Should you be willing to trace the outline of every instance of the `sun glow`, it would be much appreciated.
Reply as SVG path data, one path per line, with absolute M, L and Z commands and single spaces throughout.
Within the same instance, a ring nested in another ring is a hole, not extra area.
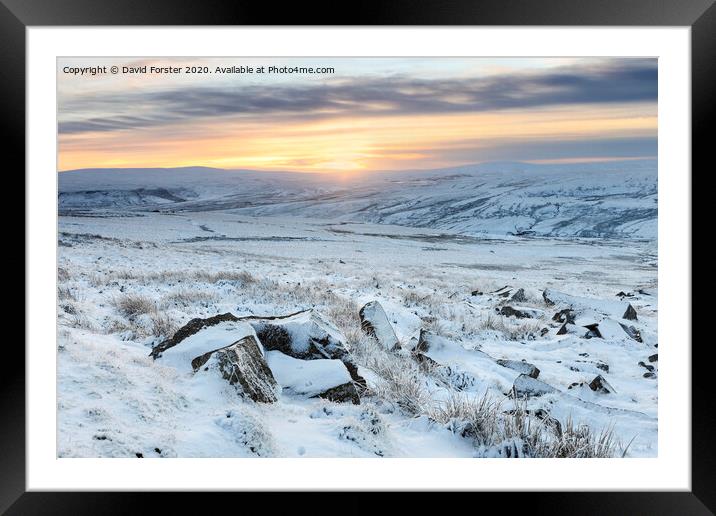
M 98 132 L 60 135 L 59 170 L 94 167 L 174 167 L 199 165 L 223 168 L 242 168 L 307 172 L 387 170 L 411 168 L 434 168 L 459 164 L 459 160 L 449 158 L 452 150 L 475 155 L 470 161 L 480 161 L 480 151 L 493 146 L 556 140 L 628 136 L 651 136 L 656 134 L 657 116 L 647 108 L 637 116 L 627 114 L 622 107 L 585 107 L 568 113 L 561 109 L 472 114 L 344 117 L 325 120 L 297 121 L 286 120 L 268 125 L 258 120 L 234 119 L 197 122 L 190 127 L 159 126 L 133 131 Z

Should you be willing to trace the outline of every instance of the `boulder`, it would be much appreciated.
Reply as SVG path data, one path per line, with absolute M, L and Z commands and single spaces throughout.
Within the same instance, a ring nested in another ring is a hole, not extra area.
M 538 378 L 540 371 L 537 367 L 532 364 L 525 361 L 510 360 L 504 359 L 499 359 L 495 361 L 500 365 L 526 375 L 532 378 Z
M 395 333 L 381 304 L 377 301 L 371 301 L 365 305 L 360 309 L 359 314 L 361 321 L 361 326 L 364 332 L 375 339 L 385 349 L 391 351 L 396 350 L 400 348 L 400 344 Z
M 543 292 L 543 299 L 548 306 L 559 305 L 577 311 L 592 310 L 598 313 L 614 317 L 630 320 L 637 320 L 637 315 L 636 311 L 631 304 L 625 301 L 618 301 L 590 298 L 575 296 L 545 288 Z
M 510 294 L 512 291 L 512 287 L 506 285 L 506 286 L 503 287 L 497 290 L 491 292 L 489 293 L 494 294 L 500 297 L 502 297 L 507 298 Z
M 527 299 L 525 295 L 525 292 L 523 288 L 519 288 L 510 298 L 511 303 L 512 302 L 523 302 L 527 301 Z
M 436 368 L 440 367 L 440 364 L 436 361 L 423 353 L 415 353 L 413 356 L 420 366 L 423 371 L 429 371 Z
M 620 291 L 620 292 L 616 294 L 616 296 L 622 299 L 626 297 L 630 297 L 628 298 L 634 297 L 634 294 L 632 293 L 625 293 L 624 291 Z
M 650 372 L 653 372 L 655 369 L 655 367 L 647 364 L 642 361 L 640 361 L 639 360 L 638 365 L 646 369 Z
M 628 326 L 622 323 L 619 323 L 624 332 L 631 338 L 639 343 L 643 343 L 643 339 L 642 339 L 640 331 L 633 326 Z
M 339 359 L 345 356 L 347 352 L 344 343 L 344 337 L 337 328 L 317 311 L 310 309 L 284 316 L 270 317 L 250 317 L 244 318 L 254 329 L 262 345 L 268 350 L 276 350 L 295 358 L 306 359 L 316 359 L 320 358 Z
M 181 328 L 170 338 L 163 341 L 152 349 L 150 356 L 155 359 L 159 358 L 163 352 L 175 346 L 189 337 L 206 328 L 217 325 L 224 322 L 233 322 L 238 321 L 237 317 L 230 313 L 226 313 L 204 319 L 196 318 L 191 320 Z
M 610 368 L 610 367 L 608 364 L 601 361 L 599 361 L 595 363 L 595 366 L 599 369 L 604 371 L 607 373 L 609 372 Z
M 584 334 L 584 338 L 590 339 L 591 338 L 603 338 L 601 333 L 599 329 L 599 325 L 597 324 L 592 324 L 584 326 L 588 331 Z
M 360 398 L 355 383 L 350 382 L 329 389 L 316 396 L 334 402 L 350 402 L 354 404 L 360 404 Z
M 623 315 L 622 316 L 623 319 L 632 320 L 637 320 L 637 313 L 636 311 L 630 303 L 627 303 L 627 306 Z
M 591 390 L 597 392 L 604 394 L 615 393 L 615 391 L 611 385 L 601 375 L 597 375 L 588 385 Z
M 498 309 L 496 307 L 496 310 L 499 314 L 507 317 L 526 318 L 534 318 L 539 317 L 539 311 L 533 309 L 520 307 L 514 307 L 506 305 Z
M 654 362 L 658 361 L 658 354 L 653 354 L 648 357 L 648 361 L 650 362 Z
M 267 403 L 275 402 L 277 398 L 276 393 L 277 383 L 264 357 L 259 344 L 253 336 L 247 336 L 229 346 L 205 353 L 191 361 L 192 368 L 196 371 L 217 369 L 225 380 L 236 387 L 242 394 L 256 402 Z
M 548 384 L 539 380 L 533 378 L 525 374 L 520 374 L 514 381 L 511 393 L 513 397 L 537 397 L 548 393 L 559 392 L 555 388 Z
M 421 328 L 419 335 L 418 341 L 413 350 L 417 353 L 423 353 L 428 351 L 430 346 L 429 343 L 430 334 L 425 330 Z
M 474 290 L 471 292 L 471 296 L 479 296 L 483 295 L 483 292 L 479 290 Z
M 351 375 L 343 361 L 336 359 L 322 359 L 304 360 L 295 358 L 278 351 L 268 351 L 267 356 L 267 363 L 278 383 L 285 393 L 305 397 L 319 397 L 335 401 L 348 401 L 359 405 L 360 401 L 357 390 L 352 380 Z
M 572 309 L 567 308 L 556 312 L 552 318 L 553 321 L 564 323 L 574 324 L 575 322 L 574 314 Z
M 578 332 L 578 328 L 573 324 L 566 322 L 559 328 L 559 329 L 556 333 L 556 335 L 577 334 Z
M 652 372 L 647 372 L 643 374 L 644 379 L 645 378 L 654 378 L 656 377 L 656 373 Z

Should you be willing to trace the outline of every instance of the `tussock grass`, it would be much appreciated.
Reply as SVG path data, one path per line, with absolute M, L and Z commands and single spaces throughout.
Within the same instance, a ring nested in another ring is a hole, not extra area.
M 502 333 L 507 340 L 515 341 L 533 338 L 537 335 L 542 327 L 539 322 L 532 320 L 509 322 L 502 316 L 494 315 L 488 312 L 488 315 L 481 319 L 479 326 L 480 330 L 490 330 Z
M 214 293 L 208 292 L 203 290 L 184 288 L 180 288 L 163 297 L 161 305 L 166 306 L 173 306 L 188 307 L 197 304 L 201 304 L 205 305 L 218 300 L 218 296 Z
M 78 299 L 75 293 L 68 287 L 62 286 L 58 286 L 58 301 L 72 301 L 76 302 Z
M 150 317 L 151 325 L 150 329 L 151 335 L 158 337 L 167 338 L 173 335 L 178 328 L 178 323 L 166 314 L 153 311 Z
M 154 302 L 146 296 L 135 294 L 125 294 L 114 299 L 113 304 L 122 315 L 131 321 L 140 315 L 152 312 L 155 308 Z

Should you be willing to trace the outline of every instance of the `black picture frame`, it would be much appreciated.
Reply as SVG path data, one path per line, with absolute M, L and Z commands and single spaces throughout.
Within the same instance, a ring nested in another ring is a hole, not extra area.
M 337 3 L 286 3 L 279 6 L 264 2 L 232 1 L 181 2 L 169 0 L 0 0 L 0 100 L 0 119 L 5 127 L 5 156 L 18 170 L 25 167 L 25 29 L 30 26 L 149 25 L 524 25 L 586 26 L 691 26 L 692 116 L 692 171 L 678 171 L 686 182 L 697 168 L 706 169 L 711 143 L 707 134 L 714 121 L 716 62 L 716 7 L 713 0 L 499 0 L 480 1 L 460 0 L 395 0 L 391 2 L 358 1 L 342 7 Z M 716 463 L 714 449 L 713 363 L 710 359 L 712 343 L 710 339 L 692 347 L 692 490 L 688 492 L 627 492 L 479 494 L 482 504 L 491 501 L 530 513 L 607 514 L 713 514 L 716 509 Z M 12 515 L 47 514 L 120 514 L 149 512 L 151 498 L 160 497 L 164 513 L 177 509 L 209 508 L 200 501 L 182 494 L 71 493 L 25 492 L 25 355 L 22 347 L 5 344 L 4 366 L 0 381 L 0 513 Z M 344 494 L 340 505 L 343 510 L 359 511 L 362 494 Z M 405 511 L 424 504 L 423 496 L 416 494 L 405 501 Z M 223 501 L 232 494 L 212 495 L 212 500 Z M 682 346 L 691 345 L 691 336 L 685 333 Z

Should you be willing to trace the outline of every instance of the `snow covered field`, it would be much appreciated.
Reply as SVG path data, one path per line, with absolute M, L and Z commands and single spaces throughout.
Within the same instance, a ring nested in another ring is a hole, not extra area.
M 262 176 L 229 191 L 223 177 L 213 183 L 153 184 L 140 176 L 119 185 L 116 174 L 60 173 L 58 304 L 58 451 L 60 457 L 425 457 L 604 456 L 650 457 L 657 456 L 657 286 L 655 165 L 640 163 L 617 183 L 617 177 L 588 168 L 561 181 L 555 167 L 525 183 L 523 169 L 503 176 L 498 189 L 496 175 L 465 175 L 436 183 L 423 173 L 404 176 L 410 184 L 393 190 L 367 183 L 359 192 L 340 185 L 322 185 L 314 178 L 290 188 Z M 262 387 L 272 402 L 253 402 L 241 386 L 222 377 L 221 361 L 213 355 L 199 368 L 191 360 L 246 338 L 259 342 L 259 353 L 248 358 L 266 364 L 273 380 Z M 236 319 L 198 330 L 154 358 L 149 353 L 191 320 L 230 312 Z M 355 384 L 360 403 L 317 397 L 331 388 Z M 271 347 L 266 327 L 287 329 L 292 349 Z M 377 340 L 358 313 L 366 303 L 377 301 L 382 310 L 369 310 Z M 323 340 L 315 353 L 296 346 L 318 332 Z M 393 331 L 398 345 L 387 344 Z M 263 319 L 300 313 L 286 319 Z

